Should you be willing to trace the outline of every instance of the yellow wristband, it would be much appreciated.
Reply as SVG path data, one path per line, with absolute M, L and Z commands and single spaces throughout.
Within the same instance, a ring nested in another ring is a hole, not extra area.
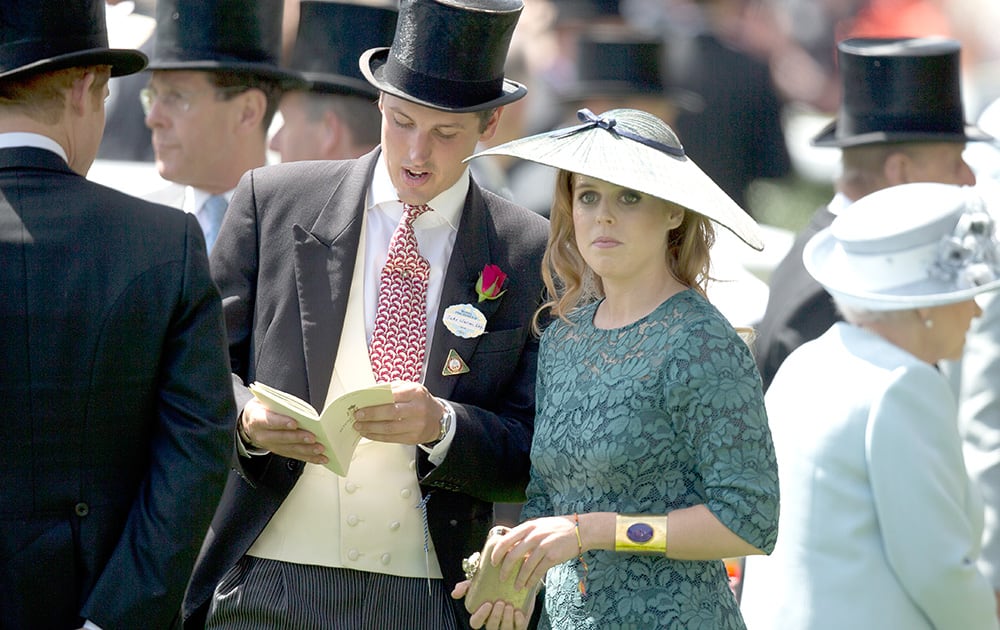
M 649 515 L 637 515 L 617 514 L 616 519 L 615 552 L 622 552 L 657 554 L 665 555 L 667 551 L 667 539 L 668 519 L 666 515 L 659 516 Z

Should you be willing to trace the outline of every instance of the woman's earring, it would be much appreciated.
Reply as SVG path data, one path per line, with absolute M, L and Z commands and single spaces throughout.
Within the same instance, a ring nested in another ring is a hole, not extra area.
M 934 327 L 934 323 L 932 319 L 929 318 L 923 321 L 926 329 L 931 329 Z

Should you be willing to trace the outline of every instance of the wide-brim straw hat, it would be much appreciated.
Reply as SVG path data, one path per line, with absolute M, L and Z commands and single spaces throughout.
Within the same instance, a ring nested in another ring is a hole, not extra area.
M 658 118 L 646 112 L 633 109 L 614 109 L 597 116 L 585 108 L 577 113 L 583 124 L 515 140 L 477 153 L 469 159 L 492 155 L 512 156 L 605 181 L 671 202 L 706 217 L 728 229 L 754 249 L 762 250 L 764 243 L 756 222 L 686 155 L 680 141 L 670 127 Z
M 974 188 L 935 183 L 912 183 L 892 187 L 872 193 L 856 201 L 837 217 L 830 226 L 813 236 L 804 247 L 803 260 L 806 270 L 842 305 L 869 311 L 902 310 L 930 307 L 965 301 L 980 293 L 1000 289 L 1000 243 L 997 239 L 995 222 L 983 198 Z

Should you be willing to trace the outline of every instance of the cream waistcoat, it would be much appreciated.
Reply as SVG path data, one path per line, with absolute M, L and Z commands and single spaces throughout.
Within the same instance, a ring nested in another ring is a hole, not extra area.
M 421 496 L 416 477 L 415 446 L 376 442 L 362 438 L 353 457 L 348 476 L 343 479 L 322 466 L 306 463 L 301 477 L 249 551 L 247 555 L 296 563 L 345 568 L 403 576 L 441 578 L 441 573 L 432 542 L 428 539 L 429 553 L 424 552 L 424 530 L 421 510 L 418 506 Z M 364 241 L 362 237 L 352 280 L 344 326 L 327 397 L 328 401 L 344 393 L 375 384 L 366 342 L 364 316 Z

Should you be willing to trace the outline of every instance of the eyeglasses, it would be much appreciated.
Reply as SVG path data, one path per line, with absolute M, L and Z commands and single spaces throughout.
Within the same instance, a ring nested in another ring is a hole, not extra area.
M 194 101 L 197 97 L 208 92 L 213 92 L 218 96 L 229 97 L 244 92 L 250 88 L 244 86 L 228 86 L 224 87 L 216 87 L 189 93 L 173 89 L 169 89 L 161 94 L 155 88 L 147 87 L 140 90 L 139 97 L 145 115 L 149 115 L 154 104 L 159 103 L 161 107 L 171 114 L 175 115 L 184 114 L 190 111 Z

